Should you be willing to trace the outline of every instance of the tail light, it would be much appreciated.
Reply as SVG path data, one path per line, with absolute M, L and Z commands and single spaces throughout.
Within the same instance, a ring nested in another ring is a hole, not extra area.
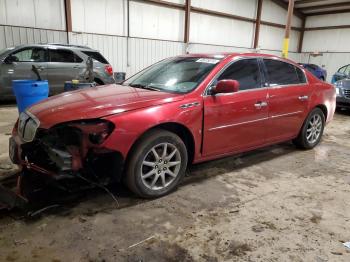
M 112 66 L 108 64 L 107 66 L 106 64 L 104 69 L 105 71 L 108 75 L 113 75 L 113 70 Z

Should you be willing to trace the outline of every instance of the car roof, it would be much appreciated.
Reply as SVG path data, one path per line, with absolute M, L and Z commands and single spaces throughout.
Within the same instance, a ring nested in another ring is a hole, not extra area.
M 292 60 L 283 58 L 275 55 L 259 53 L 248 52 L 244 53 L 232 52 L 233 53 L 225 52 L 219 53 L 221 52 L 217 53 L 198 53 L 182 55 L 178 56 L 180 57 L 197 57 L 218 59 L 219 58 L 224 59 L 228 58 L 241 57 L 253 57 L 270 58 L 278 60 L 287 62 L 297 66 L 300 67 L 300 65 Z
M 47 43 L 43 44 L 28 44 L 15 46 L 15 50 L 16 49 L 27 47 L 44 47 L 59 48 L 70 49 L 74 49 L 83 51 L 87 51 L 100 52 L 97 50 L 95 50 L 87 46 L 78 45 L 59 43 Z

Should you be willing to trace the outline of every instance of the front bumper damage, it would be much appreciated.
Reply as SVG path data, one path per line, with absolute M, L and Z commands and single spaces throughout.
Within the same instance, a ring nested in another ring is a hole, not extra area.
M 103 142 L 108 135 L 101 133 L 105 131 L 106 124 L 100 120 L 88 120 L 84 121 L 65 123 L 55 126 L 49 129 L 43 129 L 37 128 L 34 133 L 33 139 L 24 141 L 23 136 L 27 131 L 18 132 L 19 123 L 15 127 L 9 142 L 9 154 L 12 162 L 20 166 L 21 172 L 14 177 L 16 180 L 16 186 L 11 188 L 0 182 L 0 206 L 10 209 L 16 207 L 21 208 L 32 201 L 31 197 L 31 193 L 39 188 L 53 185 L 68 192 L 75 192 L 83 188 L 87 188 L 86 181 L 91 181 L 89 186 L 96 185 L 104 186 L 113 182 L 120 180 L 124 161 L 122 155 L 118 152 L 104 147 Z
M 20 183 L 21 177 L 20 179 L 21 174 L 19 173 L 6 178 L 1 180 L 0 183 L 0 209 L 11 209 L 16 207 L 24 209 L 28 203 L 28 200 L 24 197 L 22 195 L 20 191 L 21 188 Z

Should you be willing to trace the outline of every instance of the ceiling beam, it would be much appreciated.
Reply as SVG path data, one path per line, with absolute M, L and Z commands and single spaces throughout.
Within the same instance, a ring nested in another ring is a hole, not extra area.
M 305 28 L 305 31 L 312 31 L 325 30 L 340 29 L 350 29 L 350 25 L 339 25 L 337 26 L 329 26 L 319 27 L 315 27 Z
M 148 3 L 161 6 L 175 9 L 184 10 L 185 10 L 185 5 L 183 4 L 179 4 L 166 1 L 160 0 L 132 0 L 130 1 L 139 2 Z
M 305 4 L 309 4 L 325 1 L 329 1 L 327 0 L 299 0 L 301 1 L 296 1 L 295 4 L 297 6 Z
M 316 6 L 305 7 L 301 7 L 297 8 L 298 10 L 307 11 L 313 11 L 313 10 L 317 11 L 323 9 L 335 8 L 350 7 L 350 2 L 343 3 L 325 4 L 320 4 Z
M 192 5 L 191 10 L 192 11 L 198 13 L 210 15 L 221 17 L 229 18 L 238 20 L 248 22 L 255 22 L 255 19 L 250 18 L 236 15 L 231 14 L 227 13 L 220 12 L 197 7 L 193 7 Z
M 337 10 L 325 11 L 318 12 L 308 13 L 305 15 L 309 16 L 325 15 L 333 14 L 348 13 L 350 13 L 350 8 L 348 9 Z
M 282 0 L 270 0 L 273 2 L 287 11 L 288 11 L 288 3 L 287 3 Z M 301 19 L 302 19 L 306 16 L 303 13 L 298 10 L 294 9 L 294 15 L 295 15 Z
M 261 25 L 264 25 L 278 28 L 285 29 L 285 25 L 284 24 L 280 24 L 266 21 L 261 20 Z M 300 31 L 302 30 L 301 27 L 296 27 L 292 26 L 291 29 L 293 30 Z

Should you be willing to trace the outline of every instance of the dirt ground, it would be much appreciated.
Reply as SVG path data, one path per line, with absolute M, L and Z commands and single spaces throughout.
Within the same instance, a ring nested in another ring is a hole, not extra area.
M 350 240 L 350 204 L 349 197 L 350 189 L 350 113 L 336 113 L 335 119 L 326 129 L 322 143 L 313 150 L 307 151 L 299 151 L 290 143 L 274 146 L 242 155 L 209 162 L 191 167 L 187 176 L 177 191 L 166 197 L 150 201 L 141 200 L 136 198 L 121 185 L 114 189 L 119 205 L 107 194 L 100 190 L 89 190 L 84 196 L 30 219 L 8 212 L 0 212 L 0 261 L 149 261 L 314 261 L 318 262 L 331 261 L 350 261 L 350 251 L 342 243 Z M 8 157 L 8 138 L 18 113 L 14 107 L 0 106 L 0 175 L 14 171 Z

